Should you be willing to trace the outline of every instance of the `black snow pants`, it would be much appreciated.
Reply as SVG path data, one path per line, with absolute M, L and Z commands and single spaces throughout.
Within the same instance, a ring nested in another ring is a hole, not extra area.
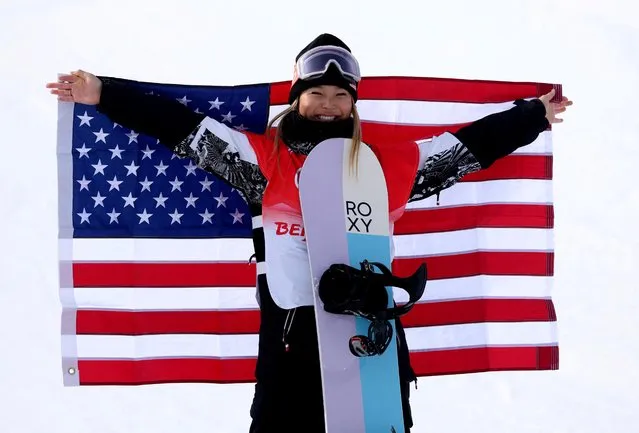
M 258 288 L 260 300 L 261 319 L 254 399 L 250 411 L 252 422 L 249 433 L 285 433 L 292 432 L 325 433 L 324 422 L 324 413 L 319 355 L 314 311 L 313 307 L 300 307 L 290 310 L 283 310 L 275 304 L 268 290 L 265 277 L 258 275 Z M 409 401 L 409 387 L 415 376 L 410 364 L 404 331 L 398 320 L 397 331 L 399 342 L 399 364 L 405 426 L 405 432 L 409 433 L 413 423 Z

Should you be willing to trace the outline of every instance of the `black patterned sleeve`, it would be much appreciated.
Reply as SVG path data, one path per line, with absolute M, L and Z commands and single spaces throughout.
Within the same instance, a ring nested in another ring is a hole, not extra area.
M 187 157 L 193 160 L 199 167 L 224 179 L 239 190 L 249 204 L 261 204 L 267 181 L 259 166 L 256 153 L 250 140 L 249 135 L 232 129 L 207 116 L 186 138 L 176 145 L 173 150 L 178 156 Z
M 463 176 L 481 169 L 480 164 L 472 153 L 452 133 L 445 133 L 432 139 L 419 141 L 418 145 L 420 154 L 419 167 L 409 201 L 417 201 L 431 196 L 453 185 Z

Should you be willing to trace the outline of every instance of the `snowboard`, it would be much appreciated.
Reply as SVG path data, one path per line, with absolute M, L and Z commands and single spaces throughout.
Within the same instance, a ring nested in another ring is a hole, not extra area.
M 359 269 L 362 261 L 379 262 L 391 269 L 391 235 L 389 231 L 389 215 L 387 185 L 381 166 L 375 154 L 367 145 L 361 143 L 356 170 L 349 167 L 352 139 L 328 139 L 317 145 L 308 155 L 300 171 L 298 182 L 302 214 L 314 291 L 314 301 L 319 347 L 326 429 L 326 433 L 375 433 L 404 432 L 395 323 L 391 321 L 392 337 L 389 345 L 381 355 L 358 357 L 351 351 L 350 338 L 357 335 L 368 335 L 370 320 L 361 317 L 327 313 L 318 294 L 319 280 L 330 264 L 343 263 Z M 387 286 L 389 307 L 393 306 L 392 288 Z

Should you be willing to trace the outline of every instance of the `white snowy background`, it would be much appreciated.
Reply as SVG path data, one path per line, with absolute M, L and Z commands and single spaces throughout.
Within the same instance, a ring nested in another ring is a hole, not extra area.
M 421 379 L 412 399 L 416 432 L 537 433 L 639 433 L 639 287 L 636 271 L 639 266 L 639 193 L 636 170 L 639 154 L 639 118 L 636 107 L 639 90 L 639 27 L 631 0 L 505 0 L 281 1 L 39 0 L 0 1 L 0 145 L 2 149 L 0 160 L 0 433 L 164 433 L 247 432 L 253 385 L 166 385 L 135 387 L 63 388 L 61 379 L 57 255 L 56 99 L 43 87 L 60 73 L 80 68 L 96 73 L 149 81 L 194 84 L 237 84 L 289 79 L 295 54 L 320 32 L 331 32 L 344 39 L 358 57 L 366 75 L 412 75 L 563 83 L 564 93 L 576 102 L 564 116 L 566 122 L 554 128 L 554 196 L 556 207 L 556 271 L 554 295 L 559 319 L 560 371 L 495 373 Z

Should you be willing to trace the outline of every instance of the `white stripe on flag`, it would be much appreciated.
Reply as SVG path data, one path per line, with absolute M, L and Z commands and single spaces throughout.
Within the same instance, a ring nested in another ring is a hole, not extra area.
M 518 346 L 549 345 L 557 343 L 557 331 L 556 322 L 511 322 L 507 323 L 479 323 L 413 328 L 405 329 L 408 346 L 411 351 L 419 351 L 458 348 L 466 348 L 488 346 Z
M 397 257 L 405 257 L 409 256 L 418 257 L 453 254 L 478 251 L 552 251 L 553 245 L 552 229 L 528 228 L 477 228 L 447 232 L 420 234 L 398 235 L 393 237 L 396 251 L 398 251 Z
M 531 143 L 515 150 L 512 154 L 519 155 L 552 155 L 552 132 L 549 130 L 540 133 L 538 137 Z M 422 143 L 427 142 L 434 137 L 425 137 L 424 139 L 420 139 L 415 142 Z
M 366 121 L 412 125 L 447 125 L 471 122 L 491 114 L 507 110 L 514 106 L 513 102 L 490 103 L 441 102 L 410 100 L 391 100 L 361 99 L 356 104 L 361 120 Z M 287 108 L 287 104 L 281 105 L 271 105 L 269 112 L 269 121 Z
M 251 239 L 146 239 L 141 238 L 131 239 L 81 239 L 73 239 L 73 260 L 78 262 L 211 262 L 248 261 L 248 257 L 253 254 L 253 244 Z M 400 235 L 394 236 L 396 257 L 412 257 L 430 255 L 444 255 L 474 251 L 547 251 L 552 249 L 552 230 L 542 229 L 507 228 L 480 228 L 439 233 Z
M 498 180 L 490 181 L 458 183 L 451 188 L 441 192 L 437 206 L 437 196 L 432 196 L 422 200 L 408 203 L 406 209 L 439 209 L 445 207 L 488 204 L 552 204 L 552 180 L 515 180 Z
M 77 357 L 81 359 L 144 359 L 177 357 L 181 358 L 196 357 L 221 357 L 228 358 L 257 356 L 258 336 L 254 334 L 245 335 L 179 334 L 163 334 L 159 335 L 129 336 L 93 335 L 63 336 L 63 356 L 76 355 L 65 353 L 65 348 L 77 338 Z M 419 351 L 466 347 L 532 345 L 548 345 L 557 343 L 556 322 L 510 322 L 508 323 L 490 323 L 451 325 L 422 328 L 406 328 L 407 341 L 411 351 Z
M 552 277 L 540 276 L 515 276 L 493 275 L 481 275 L 475 276 L 433 280 L 428 281 L 426 289 L 420 300 L 428 302 L 485 298 L 518 299 L 550 299 L 552 288 Z M 403 290 L 395 289 L 393 298 L 400 302 L 408 302 L 408 295 Z
M 141 287 L 137 288 L 78 288 L 74 289 L 74 304 L 63 303 L 64 307 L 87 309 L 135 311 L 162 311 L 235 310 L 258 309 L 254 287 L 209 287 L 187 288 L 172 287 L 152 288 Z M 427 302 L 489 298 L 526 299 L 549 299 L 552 288 L 550 277 L 536 276 L 503 276 L 484 275 L 428 281 L 422 300 Z M 394 298 L 399 302 L 407 302 L 408 296 L 403 290 L 395 289 Z
M 240 239 L 223 238 L 203 239 L 159 239 L 137 238 L 123 239 L 119 238 L 101 239 L 93 239 L 78 238 L 73 240 L 73 259 L 77 262 L 89 261 L 94 262 L 129 262 L 133 261 L 156 262 L 210 262 L 214 261 L 229 262 L 248 262 L 249 257 L 254 254 L 254 247 L 251 239 L 246 238 Z
M 531 143 L 515 150 L 512 154 L 529 155 L 552 155 L 552 131 L 548 130 L 540 133 L 538 137 Z

